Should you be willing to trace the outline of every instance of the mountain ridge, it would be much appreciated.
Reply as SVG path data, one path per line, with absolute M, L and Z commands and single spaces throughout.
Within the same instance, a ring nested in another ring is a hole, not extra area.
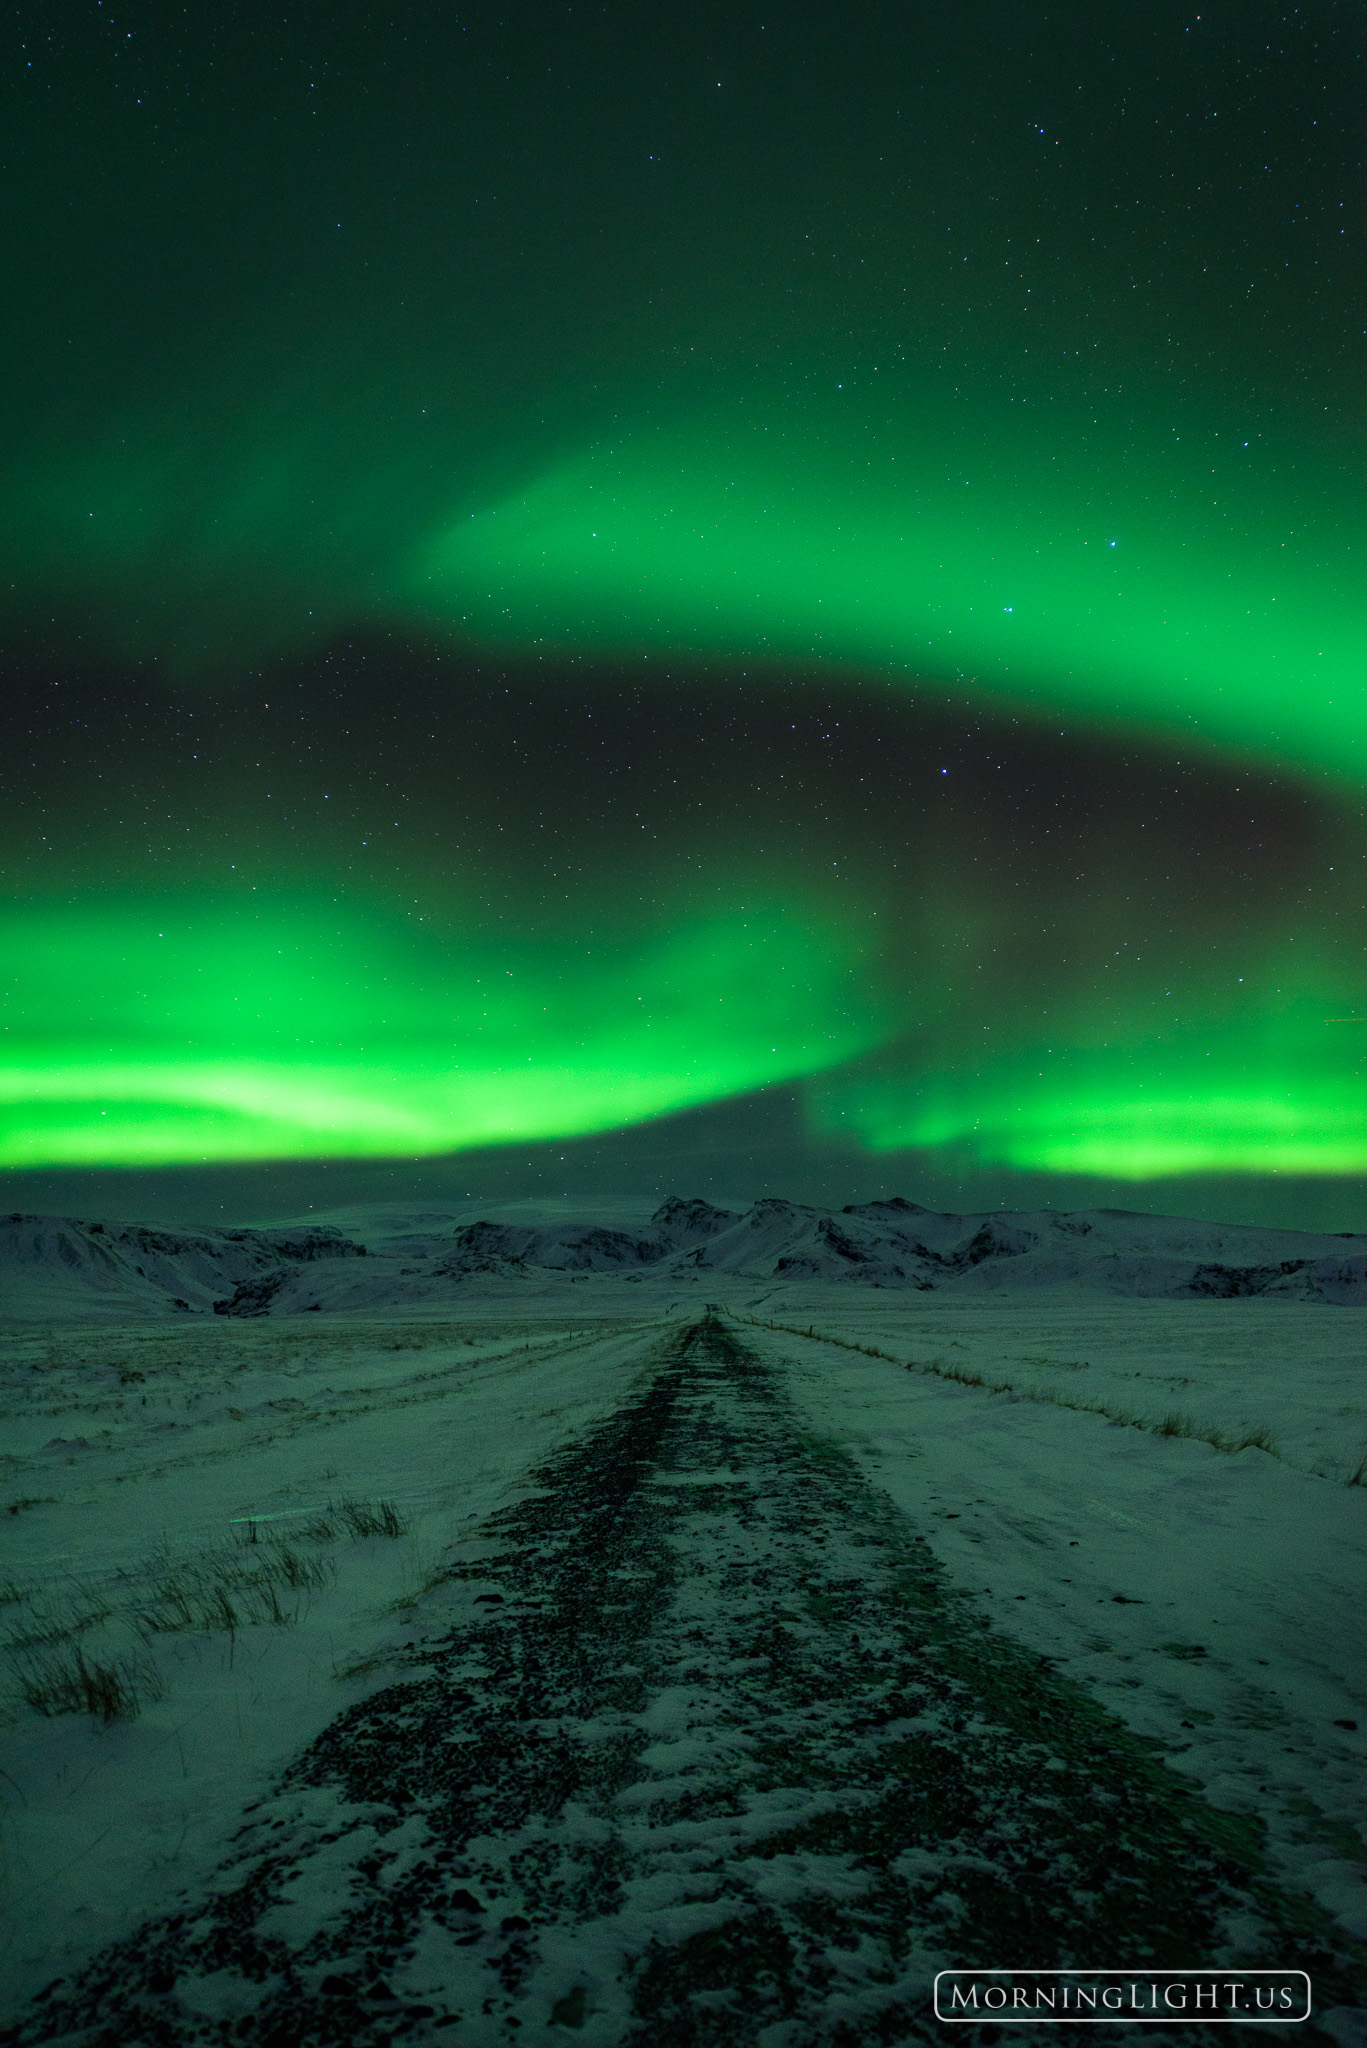
M 719 1208 L 700 1197 L 671 1196 L 647 1217 L 565 1218 L 520 1207 L 516 1220 L 376 1208 L 345 1227 L 317 1218 L 269 1228 L 179 1228 L 15 1213 L 0 1219 L 0 1306 L 14 1320 L 89 1315 L 261 1315 L 437 1307 L 472 1291 L 614 1281 L 688 1288 L 709 1276 L 778 1288 L 804 1283 L 974 1295 L 1007 1292 L 1148 1298 L 1275 1296 L 1340 1305 L 1367 1304 L 1367 1234 L 1306 1232 L 1252 1225 L 1224 1225 L 1126 1210 L 937 1212 L 901 1197 L 831 1209 L 768 1195 L 743 1210 Z

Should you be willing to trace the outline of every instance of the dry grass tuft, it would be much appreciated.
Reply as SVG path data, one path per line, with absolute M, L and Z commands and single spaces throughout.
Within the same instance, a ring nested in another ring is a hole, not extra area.
M 306 1553 L 283 1541 L 260 1542 L 252 1533 L 175 1565 L 165 1558 L 149 1590 L 132 1607 L 129 1614 L 140 1636 L 198 1631 L 235 1633 L 240 1626 L 260 1623 L 289 1624 L 298 1620 L 299 1604 L 283 1605 L 278 1594 L 282 1587 L 298 1592 L 319 1589 L 333 1582 L 335 1567 L 329 1560 Z
M 1255 1429 L 1246 1431 L 1218 1446 L 1234 1453 L 1250 1448 L 1260 1449 L 1269 1455 L 1279 1457 L 1280 1453 L 1276 1439 L 1268 1427 L 1260 1426 Z
M 368 1502 L 347 1497 L 332 1511 L 353 1537 L 360 1538 L 378 1535 L 397 1537 L 404 1534 L 409 1524 L 391 1501 L 384 1499 Z
M 348 1496 L 336 1503 L 329 1502 L 326 1509 L 298 1531 L 299 1540 L 330 1541 L 345 1533 L 357 1539 L 378 1535 L 396 1537 L 406 1533 L 410 1523 L 390 1500 L 369 1501 Z
M 10 1667 L 8 1692 L 44 1715 L 88 1711 L 107 1721 L 132 1718 L 142 1702 L 165 1691 L 155 1664 L 136 1650 L 162 1636 L 191 1633 L 222 1634 L 234 1639 L 239 1630 L 255 1625 L 288 1626 L 300 1620 L 303 1597 L 334 1582 L 337 1566 L 319 1547 L 342 1537 L 402 1536 L 410 1524 L 392 1501 L 347 1498 L 329 1507 L 289 1539 L 263 1535 L 260 1524 L 251 1519 L 224 1541 L 181 1559 L 164 1547 L 140 1565 L 91 1587 L 70 1579 L 51 1587 L 0 1586 L 0 1607 L 8 1610 L 1 1646 Z M 121 1632 L 131 1654 L 89 1655 L 78 1639 L 101 1623 Z
M 103 1723 L 136 1718 L 144 1702 L 163 1696 L 164 1686 L 154 1666 L 145 1660 L 122 1658 L 105 1663 L 88 1656 L 77 1646 L 33 1662 L 18 1672 L 19 1694 L 30 1707 L 48 1717 L 84 1711 Z

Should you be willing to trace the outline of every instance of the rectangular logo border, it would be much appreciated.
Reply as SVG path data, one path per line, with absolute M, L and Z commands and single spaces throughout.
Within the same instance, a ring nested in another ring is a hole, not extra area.
M 1146 2025 L 1214 2024 L 1249 2025 L 1275 2024 L 1284 2026 L 1306 2023 L 1312 2016 L 1312 1988 L 1308 1972 L 1297 1968 L 1260 1967 L 1241 1970 L 1238 1966 L 1191 1968 L 1153 1966 L 1096 1968 L 1062 1967 L 1056 1969 L 958 1966 L 937 1971 L 933 1986 L 933 2015 L 941 2024 L 990 2025 L 1066 2025 L 1113 2024 Z M 1056 2014 L 1027 2014 L 992 2008 L 952 2014 L 940 2010 L 940 1986 L 943 1978 L 991 1979 L 1003 1977 L 1014 1979 L 1030 1977 L 1056 1979 L 1094 1978 L 1159 1979 L 1300 1979 L 1304 1987 L 1305 2011 L 1297 2015 L 1193 2012 L 1169 2010 L 1147 2014 L 1136 2010 L 1103 2014 L 1060 2013 Z

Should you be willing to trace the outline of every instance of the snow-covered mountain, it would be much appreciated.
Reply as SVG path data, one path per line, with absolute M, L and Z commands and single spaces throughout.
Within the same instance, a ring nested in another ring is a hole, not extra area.
M 740 1212 L 673 1196 L 649 1217 L 503 1206 L 475 1219 L 389 1207 L 347 1213 L 342 1220 L 257 1229 L 179 1229 L 15 1214 L 0 1220 L 0 1309 L 8 1318 L 220 1314 L 246 1316 L 427 1306 L 477 1292 L 610 1282 L 661 1285 L 673 1292 L 730 1283 L 772 1290 L 812 1283 L 964 1294 L 1012 1292 L 1169 1298 L 1271 1295 L 1344 1304 L 1367 1303 L 1367 1237 L 1216 1224 L 1110 1209 L 945 1215 L 900 1198 L 830 1210 L 769 1197 Z
M 255 1287 L 271 1293 L 290 1271 L 313 1263 L 362 1257 L 365 1250 L 333 1226 L 311 1224 L 281 1228 L 183 1231 L 174 1228 L 13 1214 L 0 1219 L 0 1313 L 12 1318 L 58 1314 L 181 1314 L 210 1309 L 221 1299 Z

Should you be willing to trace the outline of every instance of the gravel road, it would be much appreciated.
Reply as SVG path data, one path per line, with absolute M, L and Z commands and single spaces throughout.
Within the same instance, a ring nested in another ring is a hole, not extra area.
M 532 1489 L 461 1548 L 443 1589 L 450 1629 L 411 1645 L 396 1677 L 334 1721 L 251 1812 L 211 1884 L 42 1995 L 5 2041 L 375 2048 L 389 2042 L 612 2044 L 612 2048 L 773 2048 L 944 2040 L 928 2009 L 933 1972 L 947 1966 L 1302 1964 L 1317 1972 L 1327 2004 L 1350 2002 L 1315 1919 L 1262 1878 L 1253 1824 L 1212 1810 L 1049 1664 L 988 1627 L 974 1602 L 951 1589 L 912 1522 L 796 1414 L 778 1372 L 712 1313 L 663 1336 L 617 1412 L 532 1475 Z

